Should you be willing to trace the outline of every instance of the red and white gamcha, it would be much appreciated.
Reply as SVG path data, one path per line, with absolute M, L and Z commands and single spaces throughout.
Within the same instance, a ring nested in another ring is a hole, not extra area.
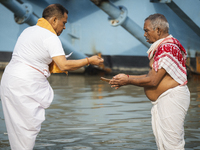
M 169 36 L 163 39 L 161 39 L 152 44 L 152 45 L 148 51 L 148 58 L 151 59 L 153 58 L 154 60 L 153 67 L 155 71 L 158 71 L 158 69 L 164 68 L 169 75 L 176 81 L 181 85 L 183 85 L 187 84 L 187 76 L 186 67 L 185 62 L 186 64 L 186 58 L 187 54 L 184 48 L 178 40 L 169 35 Z

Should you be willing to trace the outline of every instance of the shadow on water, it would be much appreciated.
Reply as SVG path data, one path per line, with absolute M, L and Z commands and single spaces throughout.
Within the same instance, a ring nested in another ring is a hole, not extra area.
M 94 76 L 72 75 L 67 76 L 62 74 L 57 75 L 53 75 L 48 79 L 53 88 L 55 93 L 55 97 L 53 103 L 46 111 L 46 119 L 43 123 L 42 128 L 37 138 L 34 150 L 105 150 L 109 149 L 114 150 L 152 150 L 158 149 L 156 147 L 153 132 L 151 126 L 151 109 L 152 105 L 145 95 L 142 88 L 134 86 L 126 86 L 116 90 L 112 88 L 105 82 L 99 80 L 100 76 Z M 200 79 L 195 78 L 189 80 L 188 85 L 191 92 L 191 101 L 190 108 L 186 117 L 185 124 L 185 132 L 186 150 L 200 149 L 200 116 Z M 2 110 L 0 106 L 0 144 L 1 150 L 9 150 L 9 146 Z

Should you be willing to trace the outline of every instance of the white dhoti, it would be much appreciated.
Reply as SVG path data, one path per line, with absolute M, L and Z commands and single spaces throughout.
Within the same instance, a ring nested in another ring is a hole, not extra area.
M 158 101 L 152 102 L 153 106 L 151 111 L 152 117 L 152 124 L 153 132 L 155 136 L 157 146 L 159 150 L 184 150 L 185 141 L 184 140 L 184 121 L 190 102 L 190 93 L 187 86 L 183 86 L 178 86 L 174 88 L 168 90 L 161 94 L 157 100 Z
M 36 137 L 39 132 L 41 127 L 41 123 L 45 120 L 45 108 L 49 107 L 53 99 L 53 91 L 46 78 L 43 74 L 27 65 L 17 61 L 12 60 L 12 61 L 6 68 L 3 75 L 1 82 L 1 97 L 3 110 L 7 129 L 9 139 L 12 150 L 32 150 L 34 146 Z

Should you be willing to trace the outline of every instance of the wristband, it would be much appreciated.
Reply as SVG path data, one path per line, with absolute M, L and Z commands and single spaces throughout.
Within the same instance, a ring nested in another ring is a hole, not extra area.
M 129 79 L 129 75 L 127 73 L 127 75 Z

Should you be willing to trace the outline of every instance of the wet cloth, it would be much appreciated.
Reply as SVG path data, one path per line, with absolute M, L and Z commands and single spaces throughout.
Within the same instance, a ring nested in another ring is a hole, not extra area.
M 39 132 L 41 128 L 41 124 L 45 119 L 45 109 L 48 108 L 53 100 L 54 94 L 52 89 L 47 79 L 50 74 L 49 71 L 49 65 L 52 61 L 52 57 L 56 56 L 65 55 L 62 45 L 57 35 L 42 27 L 36 25 L 27 28 L 22 32 L 18 39 L 13 52 L 12 59 L 6 67 L 4 71 L 3 75 L 1 79 L 1 98 L 4 115 L 10 144 L 12 150 L 32 150 L 34 146 L 36 137 Z
M 148 58 L 151 59 L 153 58 L 154 60 L 153 66 L 152 66 L 155 71 L 158 71 L 158 69 L 164 68 L 169 75 L 176 81 L 180 84 L 183 85 L 187 84 L 187 76 L 186 67 L 185 62 L 186 64 L 186 58 L 187 54 L 185 50 L 178 40 L 172 37 L 172 35 L 169 35 L 168 37 L 161 39 L 153 43 L 149 50 L 147 51 L 148 55 Z
M 155 134 L 156 142 L 157 146 L 159 150 L 184 150 L 185 141 L 184 140 L 184 121 L 190 102 L 190 93 L 187 86 L 185 85 L 183 86 L 178 86 L 174 88 L 168 90 L 161 94 L 158 99 L 154 102 L 152 102 L 153 106 L 151 111 L 152 117 L 152 125 L 154 136 Z

